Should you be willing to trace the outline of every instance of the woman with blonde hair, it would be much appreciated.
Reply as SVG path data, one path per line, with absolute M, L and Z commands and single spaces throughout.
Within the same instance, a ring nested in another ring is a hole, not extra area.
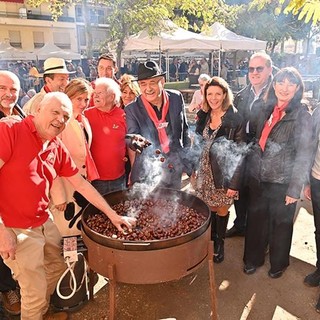
M 243 156 L 245 148 L 245 132 L 242 119 L 233 105 L 233 95 L 226 81 L 219 77 L 213 77 L 206 83 L 204 91 L 204 100 L 201 109 L 197 112 L 198 119 L 196 125 L 196 133 L 202 136 L 202 143 L 203 147 L 201 153 L 199 167 L 196 178 L 196 195 L 204 201 L 210 207 L 212 215 L 211 237 L 214 242 L 214 263 L 221 263 L 224 259 L 224 241 L 229 215 L 228 210 L 233 203 L 234 199 L 238 199 L 238 192 L 242 178 L 241 174 L 242 170 Z
M 136 79 L 131 75 L 127 74 L 123 74 L 120 79 L 121 101 L 121 107 L 123 108 L 135 100 L 140 94 L 140 89 L 136 81 L 133 81 Z
M 65 90 L 73 105 L 73 114 L 64 131 L 59 136 L 69 151 L 79 171 L 87 180 L 91 181 L 100 178 L 90 153 L 90 147 L 92 140 L 92 132 L 88 120 L 84 115 L 84 111 L 88 105 L 92 89 L 89 82 L 84 79 L 77 78 L 70 81 Z M 81 214 L 87 202 L 82 196 L 75 191 L 72 185 L 65 178 L 56 178 L 50 192 L 52 201 L 51 206 L 51 210 L 53 214 L 55 223 L 63 236 L 80 234 L 81 224 L 80 222 Z

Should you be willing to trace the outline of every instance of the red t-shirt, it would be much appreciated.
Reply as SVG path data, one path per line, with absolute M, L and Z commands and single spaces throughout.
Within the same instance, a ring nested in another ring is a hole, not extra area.
M 0 159 L 4 160 L 4 164 L 0 171 L 0 192 L 1 196 L 0 207 L 0 215 L 6 227 L 24 228 L 37 227 L 43 224 L 48 218 L 49 191 L 53 181 L 57 175 L 67 177 L 72 176 L 78 172 L 78 171 L 66 148 L 58 138 L 51 140 L 45 150 L 43 150 L 43 143 L 38 135 L 33 122 L 33 116 L 30 116 L 19 122 L 6 118 L 4 122 L 0 122 L 0 134 L 1 138 L 0 149 Z
M 126 128 L 125 113 L 120 107 L 114 107 L 111 111 L 107 112 L 102 111 L 94 107 L 85 110 L 85 115 L 89 121 L 92 131 L 92 137 L 91 152 L 99 174 L 100 176 L 100 180 L 114 180 L 125 174 L 125 168 L 126 142 L 125 143 Z

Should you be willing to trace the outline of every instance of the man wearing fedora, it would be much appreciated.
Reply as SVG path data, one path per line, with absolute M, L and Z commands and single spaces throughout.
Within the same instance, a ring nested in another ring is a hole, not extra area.
M 129 134 L 139 134 L 150 141 L 153 144 L 140 154 L 136 154 L 133 163 L 131 173 L 131 183 L 141 182 L 153 184 L 156 182 L 157 186 L 162 187 L 180 189 L 182 173 L 185 172 L 191 174 L 190 162 L 186 156 L 190 141 L 188 134 L 188 127 L 186 119 L 184 100 L 180 92 L 173 90 L 165 90 L 164 85 L 165 81 L 164 76 L 156 62 L 149 61 L 139 64 L 137 80 L 142 94 L 132 103 L 125 108 L 127 125 L 127 130 Z
M 69 82 L 69 75 L 76 72 L 71 72 L 68 70 L 64 59 L 60 58 L 50 57 L 44 61 L 44 70 L 43 77 L 45 85 L 42 88 L 38 94 L 37 94 L 24 105 L 24 111 L 28 114 L 33 114 L 34 110 L 32 110 L 31 106 L 34 105 L 33 102 L 38 99 L 38 95 L 43 95 L 50 92 L 64 92 L 65 89 Z

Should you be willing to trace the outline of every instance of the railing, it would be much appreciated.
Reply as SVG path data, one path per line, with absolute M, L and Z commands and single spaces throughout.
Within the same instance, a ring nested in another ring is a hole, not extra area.
M 34 14 L 34 13 L 27 12 L 26 16 L 24 13 L 18 13 L 10 12 L 0 11 L 0 17 L 13 18 L 29 19 L 36 20 L 43 20 L 50 21 L 52 20 L 52 16 L 50 15 Z M 75 22 L 75 19 L 72 17 L 60 16 L 58 19 L 58 21 L 63 22 L 71 22 L 71 23 Z
M 107 24 L 109 23 L 109 19 L 107 17 L 103 16 L 90 16 L 89 18 L 89 22 L 93 24 Z M 76 16 L 75 21 L 78 22 L 84 22 L 84 20 L 83 16 Z

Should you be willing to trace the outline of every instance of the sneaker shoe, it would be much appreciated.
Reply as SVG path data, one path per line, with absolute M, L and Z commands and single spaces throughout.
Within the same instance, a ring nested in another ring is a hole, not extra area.
M 17 289 L 15 290 L 11 290 L 6 292 L 2 292 L 3 302 L 4 309 L 10 314 L 13 315 L 19 315 L 21 312 L 21 308 L 20 295 L 18 290 Z
M 43 320 L 67 320 L 68 318 L 68 313 L 64 312 L 51 313 L 47 312 L 43 317 Z
M 316 269 L 316 271 L 310 274 L 305 277 L 304 282 L 305 284 L 311 287 L 316 287 L 320 285 L 320 270 L 318 269 Z

